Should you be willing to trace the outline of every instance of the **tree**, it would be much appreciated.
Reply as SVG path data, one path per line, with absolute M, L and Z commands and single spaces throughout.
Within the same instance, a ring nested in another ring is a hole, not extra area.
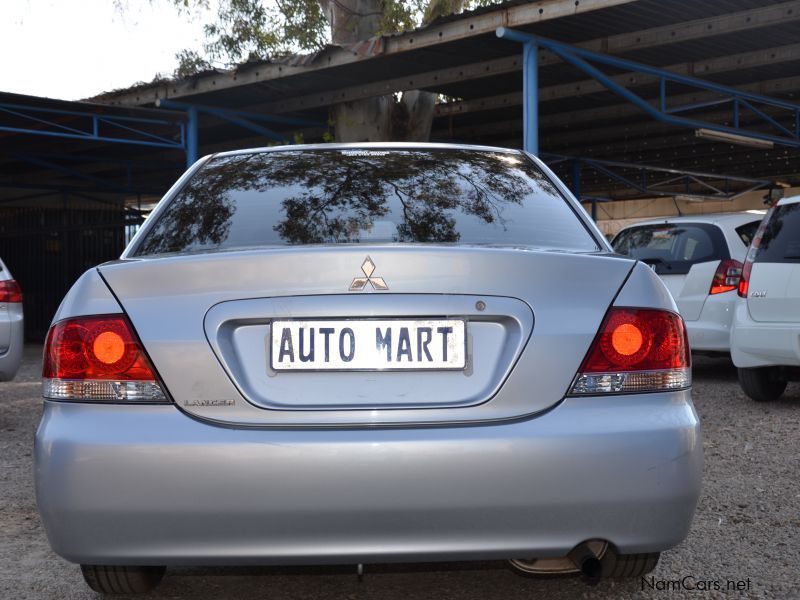
M 496 3 L 501 0 L 220 0 L 215 22 L 205 26 L 206 41 L 203 47 L 211 61 L 233 67 L 245 61 L 279 57 L 298 52 L 311 52 L 320 50 L 330 43 L 342 47 L 378 35 L 405 30 L 430 23 L 438 17 L 456 13 L 466 8 Z M 428 141 L 430 134 L 436 95 L 426 91 L 414 90 L 396 94 L 342 103 L 331 107 L 331 121 L 334 125 L 336 141 L 344 142 L 377 141 Z M 185 76 L 211 66 L 196 51 L 184 50 L 178 56 L 180 63 L 175 76 Z M 208 0 L 169 0 L 186 12 L 208 4 Z

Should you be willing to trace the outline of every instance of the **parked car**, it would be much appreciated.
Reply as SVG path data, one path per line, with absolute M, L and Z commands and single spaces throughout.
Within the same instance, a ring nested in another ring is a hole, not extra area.
M 736 308 L 731 335 L 731 351 L 742 389 L 754 401 L 768 401 L 777 399 L 784 393 L 788 381 L 800 381 L 800 195 L 781 200 L 768 212 L 754 238 L 747 256 L 738 290 L 740 299 Z
M 644 221 L 622 229 L 612 243 L 615 250 L 649 264 L 660 277 L 670 291 L 686 324 L 691 350 L 713 353 L 730 353 L 730 328 L 737 297 L 736 292 L 748 247 L 766 211 L 749 211 L 741 213 L 725 213 L 676 217 Z
M 21 289 L 2 260 L 0 260 L 0 381 L 10 381 L 16 376 L 22 360 L 24 340 L 23 334 L 24 324 L 22 297 Z
M 515 150 L 430 144 L 296 146 L 225 153 L 202 159 L 167 194 L 118 260 L 87 271 L 60 306 L 47 338 L 43 374 L 44 413 L 36 437 L 36 484 L 39 509 L 51 546 L 62 557 L 81 565 L 87 583 L 100 593 L 145 591 L 161 580 L 165 565 L 320 564 L 513 558 L 514 566 L 532 573 L 582 573 L 587 578 L 639 576 L 653 569 L 660 553 L 686 537 L 701 487 L 702 449 L 698 419 L 692 404 L 690 359 L 684 325 L 665 286 L 645 264 L 615 254 L 573 196 L 540 160 Z

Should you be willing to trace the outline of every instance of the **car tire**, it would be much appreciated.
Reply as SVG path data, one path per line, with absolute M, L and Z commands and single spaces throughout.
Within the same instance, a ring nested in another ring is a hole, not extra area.
M 120 566 L 98 565 L 81 565 L 82 574 L 87 584 L 92 590 L 101 594 L 140 594 L 149 592 L 159 584 L 165 574 L 165 566 Z
M 774 367 L 763 367 L 761 368 L 738 368 L 738 378 L 742 389 L 748 397 L 758 402 L 766 402 L 778 399 L 784 392 L 787 386 L 787 381 L 778 379 L 777 374 L 777 369 Z
M 621 555 L 608 551 L 601 561 L 602 569 L 601 579 L 612 578 L 631 578 L 640 577 L 652 571 L 656 566 L 660 557 L 660 553 L 625 554 Z

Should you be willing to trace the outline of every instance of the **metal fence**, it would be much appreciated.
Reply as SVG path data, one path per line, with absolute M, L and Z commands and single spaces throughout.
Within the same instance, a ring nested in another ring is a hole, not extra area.
M 22 288 L 25 317 L 25 332 L 27 341 L 40 341 L 44 339 L 50 323 L 66 291 L 83 272 L 100 263 L 117 258 L 124 247 L 126 230 L 139 222 L 138 214 L 127 211 L 121 204 L 111 203 L 92 206 L 73 206 L 65 195 L 61 205 L 6 207 L 0 207 L 0 256 Z

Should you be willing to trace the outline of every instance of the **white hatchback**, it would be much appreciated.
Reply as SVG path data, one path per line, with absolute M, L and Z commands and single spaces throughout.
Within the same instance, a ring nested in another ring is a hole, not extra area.
M 789 381 L 800 381 L 800 195 L 780 200 L 768 213 L 757 232 L 747 255 L 739 288 L 740 299 L 737 304 L 731 334 L 731 352 L 733 361 L 738 369 L 740 384 L 747 395 L 757 401 L 775 400 L 782 395 Z
M 628 255 L 650 265 L 661 278 L 671 293 L 686 324 L 692 351 L 729 353 L 730 349 L 730 328 L 737 297 L 736 292 L 748 247 L 766 211 L 749 211 L 738 213 L 723 213 L 674 217 L 644 221 L 622 229 L 611 244 L 618 253 Z

